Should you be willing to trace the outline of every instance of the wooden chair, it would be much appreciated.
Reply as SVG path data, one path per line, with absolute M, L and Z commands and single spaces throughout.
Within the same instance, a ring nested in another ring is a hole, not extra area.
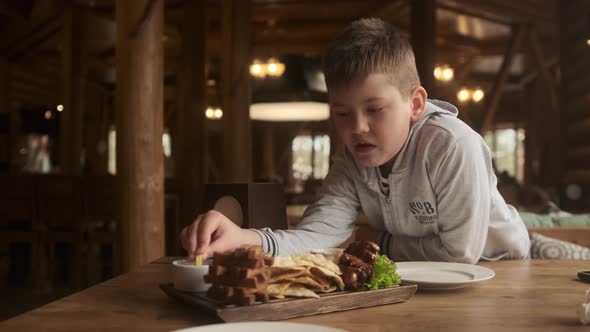
M 42 289 L 42 272 L 46 262 L 41 254 L 42 250 L 41 239 L 41 231 L 36 219 L 36 211 L 34 201 L 34 185 L 32 176 L 12 175 L 0 175 L 0 208 L 0 244 L 8 250 L 13 244 L 22 243 L 27 243 L 30 247 L 30 271 L 29 280 L 36 290 Z M 9 253 L 9 264 L 14 265 L 17 263 L 11 261 L 12 257 Z
M 115 275 L 117 263 L 116 248 L 117 225 L 116 218 L 117 210 L 116 201 L 116 178 L 113 176 L 106 175 L 104 176 L 90 176 L 82 178 L 82 216 L 83 220 L 86 225 L 87 233 L 88 252 L 87 259 L 87 272 L 89 284 L 95 284 Z M 104 249 L 108 252 L 110 248 L 110 257 L 102 255 Z
M 82 201 L 80 191 L 80 179 L 76 177 L 56 175 L 35 177 L 36 197 L 38 212 L 38 219 L 45 229 L 42 238 L 43 243 L 48 249 L 48 255 L 49 267 L 48 272 L 49 278 L 53 280 L 57 271 L 56 249 L 58 244 L 67 244 L 72 247 L 71 258 L 67 267 L 70 285 L 74 289 L 79 289 L 83 287 L 85 278 L 85 262 L 84 257 L 86 252 L 85 229 L 81 214 Z

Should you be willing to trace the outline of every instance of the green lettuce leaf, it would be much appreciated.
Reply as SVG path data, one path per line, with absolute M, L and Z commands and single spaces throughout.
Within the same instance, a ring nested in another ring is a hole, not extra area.
M 381 288 L 385 288 L 398 285 L 401 283 L 400 277 L 396 271 L 396 267 L 395 263 L 388 259 L 388 257 L 384 255 L 379 255 L 376 259 L 374 264 L 374 268 L 373 275 L 368 281 L 364 283 L 362 289 L 365 290 L 375 290 Z

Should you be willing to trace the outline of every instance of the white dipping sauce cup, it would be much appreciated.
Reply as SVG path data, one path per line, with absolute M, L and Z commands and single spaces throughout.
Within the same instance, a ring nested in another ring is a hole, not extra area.
M 182 260 L 173 261 L 173 283 L 175 288 L 182 291 L 193 292 L 206 292 L 212 284 L 205 283 L 204 276 L 208 274 L 210 261 L 212 260 L 205 260 L 201 266 L 196 266 L 194 261 Z

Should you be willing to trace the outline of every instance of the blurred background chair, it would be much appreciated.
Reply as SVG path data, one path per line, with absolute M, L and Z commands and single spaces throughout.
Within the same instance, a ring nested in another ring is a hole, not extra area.
M 81 214 L 82 199 L 79 177 L 54 175 L 36 176 L 36 198 L 39 220 L 44 229 L 42 236 L 43 245 L 47 247 L 48 271 L 48 278 L 52 281 L 54 286 L 65 286 L 74 289 L 81 289 L 85 283 L 85 265 L 84 258 L 87 248 L 85 240 L 85 226 Z M 55 284 L 63 280 L 67 282 L 63 285 Z
M 32 176 L 0 175 L 0 231 L 0 253 L 4 253 L 6 258 L 6 270 L 9 281 L 20 282 L 28 282 L 38 289 L 41 287 L 43 271 L 46 263 L 42 255 L 41 232 L 39 225 L 36 221 L 36 213 L 34 197 L 34 184 Z
M 87 176 L 83 178 L 81 187 L 82 193 L 82 218 L 87 230 L 87 243 L 88 247 L 86 259 L 87 265 L 87 281 L 89 286 L 113 277 L 115 272 L 116 262 L 116 236 L 117 224 L 116 219 L 115 176 L 104 175 L 106 176 Z

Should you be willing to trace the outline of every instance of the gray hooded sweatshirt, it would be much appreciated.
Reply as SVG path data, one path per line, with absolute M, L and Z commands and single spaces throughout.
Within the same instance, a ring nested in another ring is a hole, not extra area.
M 481 259 L 494 260 L 504 258 L 515 259 L 528 258 L 530 242 L 526 228 L 516 210 L 505 202 L 497 189 L 497 180 L 493 170 L 490 151 L 481 136 L 457 118 L 458 110 L 451 104 L 435 100 L 428 100 L 423 117 L 413 125 L 406 141 L 396 160 L 388 177 L 389 185 L 389 196 L 384 195 L 380 188 L 380 179 L 378 167 L 366 167 L 358 164 L 350 153 L 344 148 L 336 153 L 334 161 L 320 191 L 320 198 L 307 208 L 301 221 L 294 230 L 271 230 L 267 228 L 257 230 L 262 239 L 263 249 L 273 255 L 284 255 L 337 246 L 349 238 L 355 227 L 356 216 L 360 210 L 365 214 L 370 227 L 381 232 L 378 239 L 373 239 L 380 245 L 382 252 L 394 260 L 440 261 L 474 263 Z

